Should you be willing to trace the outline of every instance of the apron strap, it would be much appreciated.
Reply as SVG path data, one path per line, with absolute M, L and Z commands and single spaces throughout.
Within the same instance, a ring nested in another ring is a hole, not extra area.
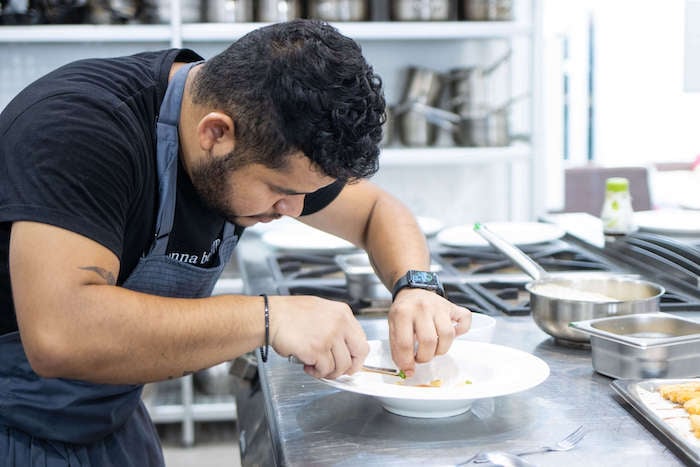
M 179 155 L 179 138 L 178 127 L 182 98 L 188 73 L 192 67 L 203 62 L 199 61 L 186 64 L 177 70 L 167 88 L 165 96 L 160 108 L 157 125 L 157 167 L 159 183 L 159 208 L 157 217 L 155 238 L 152 251 L 157 254 L 165 254 L 168 242 L 168 237 L 172 229 L 174 217 L 176 198 L 177 162 Z

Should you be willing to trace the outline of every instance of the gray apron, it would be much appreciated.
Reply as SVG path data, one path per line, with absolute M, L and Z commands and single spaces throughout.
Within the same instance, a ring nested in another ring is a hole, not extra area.
M 25 355 L 18 331 L 0 336 L 0 464 L 14 466 L 150 466 L 164 466 L 158 435 L 141 400 L 142 385 L 113 385 L 58 378 L 41 378 L 31 368 Z M 196 62 L 180 67 L 168 86 L 157 124 L 157 166 L 160 198 L 155 238 L 149 252 L 143 256 L 123 285 L 128 289 L 161 296 L 195 298 L 209 296 L 238 241 L 233 224 L 225 222 L 218 254 L 218 264 L 210 268 L 201 268 L 166 257 L 166 249 L 174 218 L 178 159 L 178 123 L 182 96 L 188 71 Z

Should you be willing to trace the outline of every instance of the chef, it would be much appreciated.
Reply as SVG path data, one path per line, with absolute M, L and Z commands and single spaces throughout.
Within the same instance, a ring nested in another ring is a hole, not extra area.
M 259 347 L 264 361 L 270 350 L 299 358 L 310 376 L 333 378 L 358 371 L 369 350 L 364 332 L 346 304 L 311 296 L 209 295 L 246 227 L 288 216 L 351 241 L 367 251 L 383 282 L 394 292 L 388 319 L 392 352 L 396 365 L 410 375 L 415 365 L 447 352 L 454 338 L 469 328 L 470 312 L 445 300 L 438 277 L 429 271 L 430 259 L 425 239 L 408 208 L 367 180 L 376 172 L 385 106 L 380 80 L 365 60 L 358 45 L 327 24 L 305 19 L 256 29 L 208 61 L 186 48 L 142 53 L 126 57 L 84 60 L 65 65 L 26 87 L 0 115 L 0 458 L 12 465 L 163 465 L 157 434 L 139 397 L 144 383 L 179 377 L 233 358 Z

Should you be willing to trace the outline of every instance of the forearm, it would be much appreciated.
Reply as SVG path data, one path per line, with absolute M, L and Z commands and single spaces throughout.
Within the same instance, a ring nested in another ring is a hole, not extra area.
M 141 383 L 178 377 L 235 357 L 257 347 L 264 342 L 264 324 L 263 301 L 261 297 L 224 295 L 201 299 L 174 299 L 138 293 L 121 287 L 105 285 L 89 285 L 81 288 L 67 307 L 54 312 L 58 315 L 42 325 L 20 326 L 24 338 L 35 346 L 25 346 L 33 365 L 46 376 L 73 378 L 105 383 Z
M 383 283 L 390 289 L 399 278 L 405 274 L 408 269 L 428 270 L 430 266 L 430 254 L 426 239 L 414 216 L 406 206 L 391 196 L 387 196 L 377 201 L 372 213 L 365 237 L 366 249 L 377 272 Z

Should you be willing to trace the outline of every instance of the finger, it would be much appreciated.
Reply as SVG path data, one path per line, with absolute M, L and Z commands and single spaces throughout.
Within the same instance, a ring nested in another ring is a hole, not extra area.
M 352 361 L 349 350 L 343 341 L 340 345 L 334 345 L 331 352 L 333 356 L 334 360 L 334 370 L 326 376 L 328 378 L 334 379 L 345 373 L 352 366 Z
M 307 374 L 316 378 L 324 378 L 333 372 L 335 368 L 335 360 L 330 350 L 328 352 L 323 354 L 316 359 L 316 364 L 312 366 L 308 365 L 305 365 L 304 369 Z
M 413 323 L 411 318 L 403 314 L 394 312 L 396 313 L 390 313 L 389 320 L 389 331 L 391 352 L 392 358 L 398 368 L 404 371 L 408 377 L 414 373 L 415 367 L 414 338 Z
M 448 313 L 437 313 L 434 318 L 436 331 L 438 338 L 435 354 L 438 355 L 443 355 L 448 352 L 453 342 L 456 335 L 453 322 L 452 322 Z
M 436 354 L 438 343 L 438 332 L 437 332 L 433 316 L 424 313 L 416 317 L 415 328 L 415 333 L 417 344 L 417 349 L 415 353 L 415 360 L 419 363 L 429 362 Z
M 351 362 L 350 366 L 346 371 L 347 374 L 353 374 L 360 370 L 370 350 L 366 335 L 362 327 L 356 319 L 354 322 L 351 330 L 346 337 L 345 343 L 349 352 Z
M 458 306 L 454 306 L 451 310 L 450 317 L 451 321 L 455 324 L 454 329 L 456 336 L 462 335 L 468 331 L 471 325 L 472 318 L 471 317 L 471 312 L 466 308 Z

